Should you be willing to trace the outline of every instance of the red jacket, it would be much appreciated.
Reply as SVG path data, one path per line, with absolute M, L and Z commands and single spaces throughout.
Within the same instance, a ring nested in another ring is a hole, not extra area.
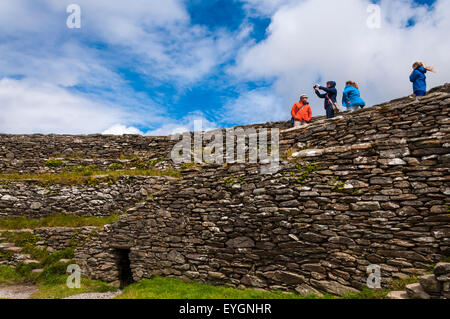
M 312 112 L 310 107 L 309 104 L 303 106 L 303 102 L 298 102 L 293 105 L 291 112 L 291 114 L 294 119 L 294 120 L 301 121 L 303 120 L 307 122 L 310 122 L 312 117 Z

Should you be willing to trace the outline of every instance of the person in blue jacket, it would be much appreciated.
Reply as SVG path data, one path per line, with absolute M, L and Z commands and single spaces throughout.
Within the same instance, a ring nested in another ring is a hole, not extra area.
M 352 81 L 348 81 L 347 80 L 345 89 L 344 89 L 342 102 L 343 106 L 347 107 L 347 109 L 352 111 L 356 111 L 365 106 L 365 102 L 364 101 L 360 96 L 359 88 L 358 87 L 357 83 L 356 83 Z
M 319 98 L 321 98 L 325 99 L 324 103 L 324 107 L 326 111 L 326 114 L 327 118 L 334 118 L 335 114 L 332 103 L 336 103 L 337 101 L 337 95 L 336 82 L 332 81 L 328 81 L 327 83 L 327 87 L 323 87 L 318 84 L 317 83 L 314 87 L 315 92 Z M 326 93 L 320 93 L 319 90 L 321 90 L 325 92 Z
M 435 72 L 434 68 L 433 67 L 429 67 L 425 65 L 421 62 L 415 62 L 412 67 L 413 68 L 413 72 L 410 76 L 410 80 L 413 84 L 413 92 L 415 96 L 425 96 L 426 94 L 427 89 L 426 80 L 426 75 L 427 71 Z

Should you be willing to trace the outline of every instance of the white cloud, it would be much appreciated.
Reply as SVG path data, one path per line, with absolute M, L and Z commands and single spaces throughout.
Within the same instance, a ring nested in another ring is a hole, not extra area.
M 96 102 L 71 93 L 65 89 L 51 85 L 35 83 L 29 81 L 4 78 L 0 80 L 0 106 L 2 113 L 0 120 L 0 132 L 5 133 L 23 134 L 36 133 L 61 133 L 73 134 L 96 133 L 109 127 L 128 115 L 116 106 L 105 105 L 100 102 Z
M 450 67 L 447 56 L 450 48 L 448 40 L 450 1 L 438 0 L 433 11 L 412 5 L 412 0 L 382 0 L 383 23 L 381 29 L 368 29 L 366 25 L 368 0 L 321 0 L 243 0 L 248 16 L 271 16 L 267 39 L 256 44 L 249 38 L 250 26 L 248 20 L 243 21 L 240 31 L 232 32 L 222 29 L 213 32 L 202 26 L 192 25 L 184 0 L 136 0 L 132 1 L 86 0 L 77 1 L 82 10 L 82 30 L 68 30 L 65 23 L 68 15 L 65 10 L 70 1 L 52 0 L 17 0 L 12 1 L 0 1 L 0 57 L 0 101 L 4 114 L 0 120 L 0 131 L 13 133 L 36 132 L 71 133 L 104 132 L 136 132 L 135 127 L 153 127 L 145 134 L 161 135 L 193 129 L 192 114 L 182 119 L 172 119 L 166 106 L 160 105 L 141 92 L 136 92 L 117 69 L 136 72 L 147 81 L 146 86 L 157 88 L 161 84 L 173 85 L 177 95 L 199 83 L 227 63 L 232 63 L 238 50 L 237 66 L 223 78 L 215 80 L 218 86 L 239 88 L 243 91 L 238 99 L 227 102 L 219 120 L 225 122 L 249 123 L 288 119 L 291 105 L 303 91 L 313 96 L 312 86 L 321 75 L 323 84 L 326 80 L 336 80 L 341 92 L 344 82 L 349 79 L 359 82 L 363 98 L 370 104 L 411 93 L 411 85 L 408 80 L 412 62 L 420 60 L 434 65 L 439 73 L 429 75 L 429 87 L 445 82 L 450 74 Z M 272 88 L 242 90 L 246 80 L 264 80 L 274 83 Z M 311 102 L 315 114 L 323 113 L 323 101 L 312 97 Z M 414 27 L 403 28 L 412 16 L 418 22 Z M 205 121 L 207 129 L 215 129 L 217 124 Z M 193 114 L 204 119 L 203 114 Z
M 124 125 L 118 124 L 116 124 L 104 131 L 102 134 L 107 135 L 123 135 L 127 134 L 136 135 L 143 135 L 143 133 L 138 129 L 134 127 L 128 127 Z
M 178 95 L 214 72 L 218 66 L 232 58 L 240 44 L 248 39 L 248 30 L 240 30 L 235 35 L 223 29 L 212 32 L 205 27 L 192 24 L 183 0 L 135 0 L 131 2 L 102 0 L 78 0 L 82 14 L 82 28 L 78 30 L 69 30 L 66 25 L 67 13 L 66 8 L 70 1 L 44 0 L 38 2 L 30 0 L 0 1 L 0 78 L 11 78 L 20 79 L 16 86 L 26 86 L 33 82 L 32 92 L 46 97 L 46 105 L 52 105 L 62 96 L 88 104 L 99 117 L 106 117 L 97 121 L 88 120 L 75 131 L 101 132 L 118 123 L 127 127 L 134 125 L 157 127 L 181 122 L 167 118 L 167 107 L 156 103 L 145 94 L 134 90 L 118 69 L 138 73 L 148 86 L 173 85 Z M 11 132 L 40 132 L 68 132 L 58 123 L 45 122 L 49 127 L 37 126 L 33 118 L 25 116 L 16 130 L 0 121 L 0 130 Z M 14 105 L 27 114 L 32 113 L 9 98 L 3 102 L 8 110 Z M 114 113 L 120 112 L 122 117 L 111 121 L 109 109 Z M 37 106 L 36 114 L 43 107 Z M 100 104 L 98 111 L 93 108 Z M 161 127 L 161 131 L 169 130 Z
M 25 47 L 21 47 L 26 41 L 19 46 L 15 43 L 11 43 L 7 41 L 0 44 L 0 51 L 2 58 L 0 61 L 0 73 L 7 76 L 14 75 L 18 75 L 41 82 L 56 85 L 67 87 L 71 87 L 79 85 L 87 85 L 95 87 L 107 87 L 116 89 L 122 86 L 126 85 L 125 81 L 117 74 L 108 68 L 96 55 L 95 51 L 84 47 L 76 42 L 66 42 L 57 47 L 46 47 L 47 50 L 35 50 L 40 45 L 31 40 Z
M 147 132 L 146 135 L 151 136 L 166 136 L 174 134 L 180 134 L 189 131 L 209 131 L 214 130 L 218 128 L 217 123 L 210 121 L 206 119 L 203 113 L 197 111 L 189 114 L 179 120 L 170 120 L 165 124 L 163 124 L 160 128 L 152 130 Z
M 154 130 L 149 131 L 144 135 L 151 136 L 168 136 L 174 134 L 182 134 L 182 133 L 190 131 L 190 130 L 187 126 L 183 126 L 179 124 L 174 123 L 170 123 L 164 125 L 159 128 Z
M 450 2 L 446 0 L 437 0 L 434 10 L 428 11 L 422 7 L 414 5 L 412 0 L 391 1 L 387 0 L 381 1 L 382 23 L 381 29 L 369 29 L 366 24 L 368 16 L 367 9 L 370 2 L 366 0 L 349 0 L 343 1 L 323 0 L 319 2 L 312 0 L 299 0 L 280 8 L 273 14 L 267 39 L 248 49 L 244 48 L 240 54 L 234 74 L 249 80 L 274 80 L 273 94 L 283 97 L 284 103 L 297 101 L 300 92 L 305 91 L 313 95 L 312 85 L 322 76 L 322 84 L 328 80 L 337 80 L 339 92 L 343 90 L 345 81 L 352 80 L 360 84 L 362 97 L 370 104 L 384 101 L 411 93 L 412 87 L 409 81 L 412 63 L 418 59 L 435 66 L 439 73 L 429 75 L 428 80 L 429 87 L 444 83 L 450 77 L 450 66 L 447 55 L 450 50 L 450 42 L 445 40 L 450 29 Z M 323 114 L 323 100 L 314 98 L 311 100 L 314 114 Z M 407 22 L 412 16 L 417 21 L 415 26 L 406 28 Z M 248 104 L 257 113 L 258 105 Z M 288 118 L 290 109 L 286 108 L 286 118 Z
M 229 101 L 224 107 L 222 119 L 240 124 L 259 123 L 264 123 L 270 121 L 278 121 L 285 120 L 289 113 L 290 112 L 289 105 L 286 105 L 283 99 L 275 95 L 270 89 L 264 88 L 260 89 L 257 89 L 243 93 L 237 99 Z
M 269 16 L 278 10 L 281 6 L 286 5 L 294 1 L 295 0 L 243 0 L 244 6 L 249 16 Z
M 189 15 L 182 0 L 134 0 L 132 4 L 126 1 L 92 0 L 80 0 L 76 2 L 81 8 L 82 26 L 81 30 L 69 30 L 65 24 L 67 2 L 58 0 L 43 0 L 37 4 L 31 0 L 17 0 L 7 4 L 3 1 L 0 5 L 0 31 L 6 41 L 0 46 L 0 52 L 9 58 L 2 65 L 7 67 L 0 71 L 5 75 L 12 69 L 17 73 L 40 78 L 68 86 L 86 83 L 85 79 L 97 80 L 115 78 L 107 68 L 121 61 L 139 61 L 135 65 L 138 71 L 154 79 L 174 81 L 182 86 L 201 79 L 227 60 L 239 45 L 242 39 L 224 30 L 212 33 L 205 27 L 191 25 Z M 81 43 L 87 39 L 92 43 L 99 42 L 109 45 L 109 52 L 116 51 L 116 56 L 111 56 L 107 63 L 99 56 L 102 52 Z M 13 40 L 20 37 L 20 42 Z M 20 60 L 14 58 L 18 54 Z

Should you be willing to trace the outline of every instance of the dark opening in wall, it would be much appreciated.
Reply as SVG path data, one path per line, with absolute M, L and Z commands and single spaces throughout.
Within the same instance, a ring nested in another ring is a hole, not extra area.
M 128 285 L 134 282 L 131 269 L 131 265 L 129 256 L 130 252 L 130 249 L 117 249 L 117 253 L 119 260 L 118 259 L 119 276 L 120 284 L 120 288 L 123 288 Z

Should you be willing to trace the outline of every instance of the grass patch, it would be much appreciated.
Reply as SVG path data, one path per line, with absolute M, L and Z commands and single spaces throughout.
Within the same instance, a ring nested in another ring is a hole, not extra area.
M 0 267 L 0 285 L 10 285 L 28 283 L 32 282 L 31 273 L 30 276 L 24 276 L 23 272 L 17 269 L 7 266 L 3 265 L 1 266 Z
M 42 267 L 50 266 L 56 263 L 61 259 L 68 259 L 70 260 L 74 258 L 74 247 L 71 247 L 51 253 L 46 250 L 36 246 L 36 243 L 42 239 L 38 237 L 31 233 L 25 232 L 2 232 L 2 236 L 9 242 L 13 243 L 17 246 L 22 247 L 21 254 L 29 254 L 31 259 L 39 261 L 39 265 Z
M 295 166 L 295 171 L 285 171 L 281 174 L 285 177 L 295 178 L 297 183 L 300 184 L 305 184 L 311 177 L 313 173 L 321 169 L 320 165 L 319 164 L 315 164 L 315 162 L 308 162 L 304 163 L 297 163 Z
M 0 266 L 0 284 L 4 285 L 33 284 L 38 286 L 39 290 L 30 297 L 33 299 L 59 299 L 82 293 L 92 293 L 96 292 L 100 293 L 105 292 L 112 292 L 117 290 L 117 288 L 109 286 L 107 283 L 96 280 L 92 280 L 85 278 L 81 278 L 81 287 L 72 289 L 66 285 L 68 275 L 60 274 L 61 270 L 65 272 L 66 265 L 62 264 L 63 266 L 58 271 L 58 273 L 51 273 L 47 271 L 42 274 L 37 274 L 31 273 L 31 267 L 20 265 L 15 269 L 8 266 Z
M 201 168 L 198 164 L 193 162 L 188 162 L 190 163 L 182 163 L 181 165 L 183 170 L 201 170 Z
M 0 174 L 0 180 L 7 181 L 17 181 L 21 182 L 26 181 L 30 182 L 35 181 L 43 186 L 60 185 L 96 185 L 103 182 L 114 183 L 122 176 L 169 176 L 179 178 L 181 178 L 181 172 L 172 169 L 164 170 L 165 171 L 154 169 L 136 169 L 114 170 L 105 171 L 99 170 L 93 165 L 88 166 L 82 166 L 72 167 L 62 172 L 54 173 L 32 174 Z
M 418 283 L 418 279 L 416 276 L 412 276 L 404 279 L 397 279 L 392 282 L 390 289 L 392 291 L 401 291 L 406 290 L 406 286 L 410 284 Z
M 0 186 L 5 186 L 3 187 L 7 188 L 11 185 L 11 181 L 5 180 L 0 180 Z
M 55 156 L 56 158 L 69 159 L 82 159 L 86 158 L 86 155 L 82 153 L 73 153 L 71 154 L 56 154 Z M 96 157 L 94 156 L 93 158 L 95 159 Z
M 312 173 L 319 170 L 320 169 L 320 165 L 316 164 L 313 162 L 305 164 L 297 164 L 295 168 L 300 172 L 297 176 L 297 182 L 301 184 L 305 183 L 310 177 Z
M 122 160 L 137 160 L 141 157 L 140 156 L 131 154 L 127 154 L 121 153 L 119 157 Z
M 146 279 L 125 288 L 120 296 L 116 297 L 118 299 L 366 299 L 385 299 L 390 291 L 405 290 L 406 285 L 417 282 L 417 277 L 412 277 L 394 280 L 389 288 L 381 289 L 372 289 L 365 287 L 359 292 L 355 293 L 348 293 L 340 297 L 327 294 L 320 296 L 314 294 L 310 294 L 305 296 L 293 293 L 287 293 L 280 291 L 265 291 L 250 289 L 246 289 L 242 290 L 228 287 L 210 285 L 194 282 L 185 282 L 179 279 L 156 276 L 151 279 Z
M 12 261 L 13 259 L 14 253 L 12 252 L 6 252 L 0 251 L 0 260 Z
M 69 263 L 63 263 L 59 261 L 62 258 L 73 259 L 73 255 L 74 251 L 73 248 L 69 248 L 62 251 L 50 254 L 44 250 L 39 250 L 39 256 L 35 255 L 35 251 L 30 250 L 26 251 L 24 249 L 24 253 L 30 253 L 31 258 L 39 259 L 39 264 L 30 264 L 26 265 L 20 262 L 15 268 L 6 265 L 0 266 L 0 284 L 4 284 L 9 285 L 25 283 L 30 284 L 55 284 L 55 279 L 59 276 L 65 276 L 66 270 Z M 37 268 L 43 268 L 43 273 L 33 273 L 32 270 Z
M 117 163 L 113 163 L 109 165 L 109 170 L 113 171 L 122 170 L 124 168 L 123 164 Z
M 9 242 L 13 243 L 21 247 L 23 247 L 28 244 L 33 244 L 31 245 L 37 244 L 35 243 L 40 239 L 33 234 L 28 232 L 17 232 L 19 233 L 13 232 L 4 232 L 0 235 L 3 237 Z
M 30 232 L 12 232 L 6 231 L 1 234 L 7 241 L 23 248 L 21 254 L 29 254 L 31 259 L 35 260 L 39 263 L 27 264 L 21 262 L 14 268 L 6 265 L 0 266 L 0 285 L 5 285 L 30 284 L 39 286 L 39 291 L 32 296 L 32 298 L 44 299 L 49 298 L 55 299 L 62 298 L 81 293 L 114 291 L 117 289 L 109 286 L 105 282 L 91 280 L 84 278 L 81 283 L 81 288 L 77 289 L 71 289 L 67 287 L 66 283 L 68 276 L 66 272 L 68 265 L 73 263 L 75 247 L 72 247 L 51 253 L 35 244 L 41 239 Z M 41 268 L 43 271 L 39 273 L 33 273 L 33 269 Z M 12 256 L 4 256 L 0 255 L 0 258 L 5 259 Z M 65 262 L 61 262 L 62 259 L 68 260 Z
M 345 190 L 345 182 L 339 180 L 341 179 L 338 176 L 333 179 L 334 183 L 333 184 L 332 190 L 337 191 L 341 191 Z
M 194 282 L 185 282 L 179 279 L 156 276 L 151 279 L 145 279 L 126 287 L 116 299 L 185 299 L 189 300 L 196 299 L 309 299 L 385 299 L 390 290 L 404 290 L 406 285 L 415 282 L 417 278 L 409 278 L 395 281 L 390 289 L 370 289 L 366 287 L 360 292 L 346 294 L 340 297 L 327 294 L 320 296 L 314 294 L 302 295 L 280 291 L 267 291 L 248 289 L 244 290 L 221 286 L 215 286 Z M 31 274 L 31 265 L 19 265 L 16 269 L 6 266 L 0 266 L 0 284 L 8 285 L 26 283 L 32 283 L 39 286 L 39 291 L 32 296 L 32 298 L 43 299 L 54 299 L 63 298 L 77 294 L 95 292 L 109 292 L 118 290 L 104 282 L 85 278 L 81 278 L 81 289 L 69 289 L 66 284 L 68 276 L 62 274 L 68 265 L 49 260 L 50 264 L 45 266 L 43 274 Z
M 345 294 L 339 299 L 385 299 L 387 295 L 390 291 L 386 289 L 382 289 L 376 290 L 378 289 L 372 289 L 365 287 L 359 292 L 357 293 L 351 293 Z
M 282 156 L 282 159 L 286 160 L 292 158 L 292 156 L 296 151 L 295 149 L 291 148 L 290 148 L 284 152 Z
M 341 297 L 343 299 L 386 299 L 387 295 L 392 291 L 402 291 L 406 290 L 406 286 L 410 284 L 417 283 L 419 279 L 415 276 L 411 276 L 413 277 L 409 277 L 402 279 L 397 279 L 393 281 L 389 288 L 381 289 L 372 289 L 365 287 L 358 293 L 350 293 L 346 294 Z
M 43 299 L 55 299 L 64 298 L 73 295 L 83 293 L 116 291 L 117 289 L 103 282 L 84 278 L 81 279 L 81 288 L 77 289 L 69 289 L 66 284 L 68 276 L 66 273 L 67 266 L 71 263 L 74 256 L 74 248 L 69 248 L 49 254 L 51 253 L 38 249 L 30 243 L 26 243 L 24 247 L 23 253 L 29 253 L 31 257 L 40 261 L 39 265 L 35 264 L 26 265 L 20 262 L 16 268 L 8 266 L 0 266 L 0 285 L 32 284 L 39 286 L 39 291 L 32 296 L 32 298 Z M 43 273 L 33 273 L 32 270 L 36 268 L 43 268 Z M 60 259 L 69 259 L 68 263 L 62 263 Z
M 33 219 L 25 217 L 12 218 L 4 219 L 0 219 L 0 230 L 35 229 L 45 227 L 79 227 L 90 226 L 101 227 L 107 224 L 110 224 L 119 220 L 118 214 L 116 214 L 106 217 L 85 217 L 73 215 L 62 214 L 58 214 L 53 216 L 48 216 L 41 219 Z
M 50 159 L 45 162 L 45 166 L 49 168 L 56 168 L 60 167 L 64 165 L 64 163 L 62 159 Z
M 320 297 L 313 295 L 303 296 L 291 293 L 286 293 L 279 291 L 262 291 L 250 289 L 242 290 L 226 287 L 220 287 L 193 282 L 185 282 L 179 279 L 171 278 L 165 278 L 156 276 L 151 279 L 146 279 L 126 287 L 121 295 L 116 298 L 121 299 L 315 299 Z
M 138 159 L 131 161 L 132 162 L 128 165 L 131 167 L 135 167 L 139 169 L 148 169 L 156 166 L 157 164 L 165 161 L 165 158 L 158 158 L 156 159 L 155 159 L 147 161 Z
M 236 177 L 233 175 L 229 175 L 231 176 L 221 179 L 218 180 L 221 181 L 227 185 L 230 186 L 239 185 L 243 185 L 247 184 L 247 183 L 244 177 L 240 176 Z
M 377 110 L 378 113 L 384 115 L 388 113 L 389 113 L 389 105 L 386 105 L 379 107 Z
M 43 282 L 39 284 L 39 291 L 31 296 L 32 299 L 59 299 L 68 297 L 73 295 L 85 293 L 93 293 L 95 292 L 100 293 L 109 292 L 113 292 L 117 290 L 117 288 L 109 286 L 105 283 L 100 281 L 94 280 L 90 280 L 85 278 L 81 278 L 81 287 L 72 289 L 67 287 L 66 280 L 67 282 L 67 276 L 53 276 L 51 281 Z

